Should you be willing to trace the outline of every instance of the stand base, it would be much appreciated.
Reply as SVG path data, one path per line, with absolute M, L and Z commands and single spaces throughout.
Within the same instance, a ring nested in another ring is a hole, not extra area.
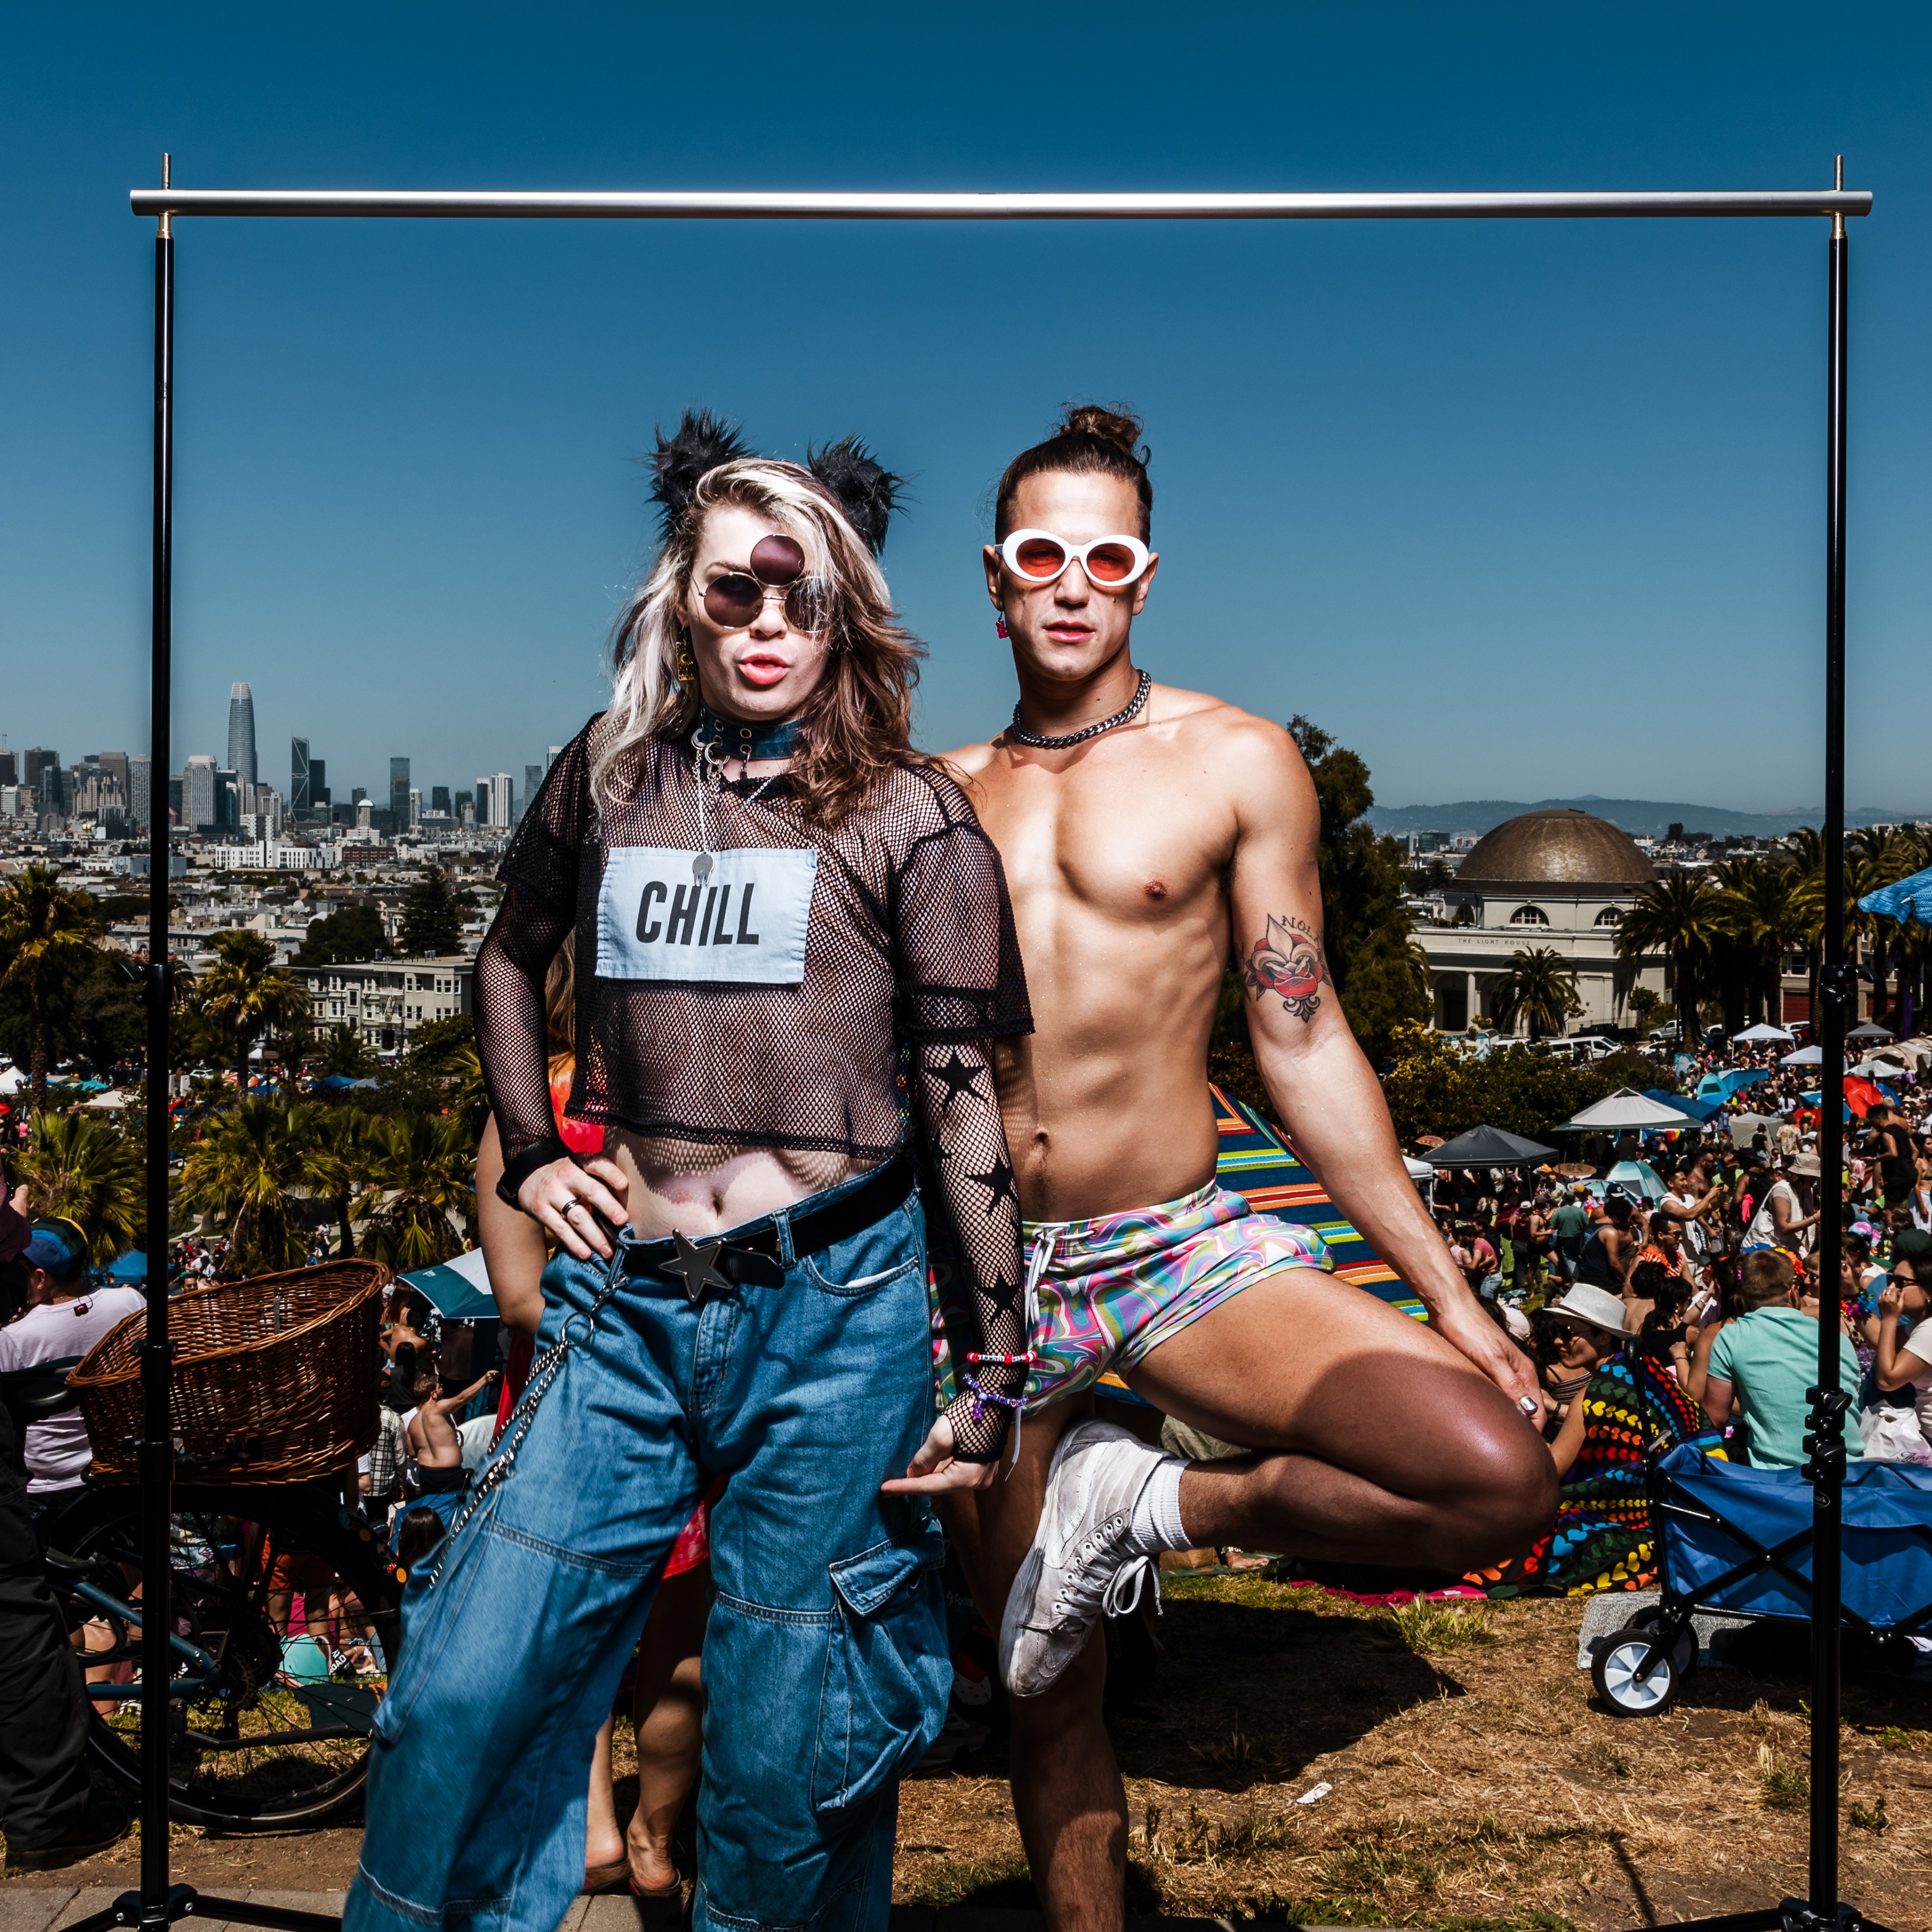
M 196 1918 L 272 1929 L 271 1932 L 340 1932 L 341 1919 L 335 1916 L 218 1898 L 203 1898 L 190 1885 L 175 1885 L 170 1888 L 160 1916 L 151 1920 L 144 1915 L 141 1894 L 137 1890 L 122 1893 L 111 1906 L 66 1928 L 66 1932 L 110 1932 L 110 1928 L 165 1927 L 182 1919 Z
M 1803 1900 L 1787 1897 L 1778 1906 L 1690 1922 L 1673 1922 L 1657 1932 L 1887 1932 L 1887 1929 L 1864 1918 L 1852 1905 L 1840 1901 L 1834 1915 L 1814 1913 Z

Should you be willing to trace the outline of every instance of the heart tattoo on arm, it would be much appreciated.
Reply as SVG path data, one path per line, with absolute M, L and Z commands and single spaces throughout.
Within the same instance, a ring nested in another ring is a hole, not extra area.
M 1240 964 L 1240 976 L 1247 993 L 1258 1001 L 1271 992 L 1280 997 L 1285 1011 L 1306 1022 L 1312 1021 L 1321 1004 L 1321 988 L 1329 976 L 1318 932 L 1292 916 L 1269 915 L 1265 934 L 1255 942 L 1250 954 Z

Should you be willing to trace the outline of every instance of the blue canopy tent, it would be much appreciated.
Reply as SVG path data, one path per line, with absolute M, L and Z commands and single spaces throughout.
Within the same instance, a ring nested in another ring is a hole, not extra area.
M 1725 1100 L 1744 1088 L 1769 1078 L 1771 1070 L 1762 1068 L 1741 1068 L 1718 1074 L 1707 1074 L 1700 1082 L 1696 1098 L 1702 1100 Z
M 423 1293 L 445 1321 L 470 1321 L 495 1318 L 497 1314 L 481 1250 L 472 1250 L 448 1261 L 401 1275 L 400 1282 Z
M 1928 868 L 1862 897 L 1857 902 L 1861 910 L 1904 923 L 1932 926 L 1932 868 Z M 1912 1030 L 1912 992 L 1908 988 L 1901 993 L 1900 1034 L 1910 1034 Z

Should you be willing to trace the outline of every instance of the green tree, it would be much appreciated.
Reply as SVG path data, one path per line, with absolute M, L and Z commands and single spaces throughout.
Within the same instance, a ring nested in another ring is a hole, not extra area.
M 1493 1010 L 1501 1025 L 1512 1030 L 1520 1018 L 1526 1024 L 1532 1043 L 1549 1035 L 1562 1035 L 1566 1020 L 1584 1011 L 1576 992 L 1576 974 L 1554 948 L 1518 949 L 1510 956 L 1508 970 L 1498 980 L 1493 992 Z
M 407 892 L 404 902 L 400 951 L 407 956 L 454 954 L 460 950 L 461 909 L 441 869 L 431 869 Z
M 10 1183 L 27 1186 L 32 1214 L 38 1216 L 64 1216 L 74 1221 L 86 1234 L 91 1260 L 104 1264 L 130 1249 L 142 1246 L 146 1218 L 145 1172 L 137 1143 L 100 1115 L 78 1112 L 36 1114 L 29 1141 L 10 1164 Z
M 290 1109 L 273 1100 L 244 1100 L 214 1115 L 183 1161 L 178 1197 L 191 1211 L 212 1214 L 229 1225 L 230 1247 L 221 1270 L 224 1279 L 239 1280 L 300 1264 L 304 1246 L 296 1227 L 296 1190 L 304 1184 L 303 1150 L 290 1129 Z
M 474 1216 L 475 1198 L 472 1184 L 476 1144 L 460 1120 L 417 1114 L 376 1121 L 370 1133 L 368 1189 L 356 1204 L 356 1215 L 366 1222 L 363 1251 L 401 1273 L 446 1260 L 461 1250 L 450 1214 Z
M 271 1025 L 305 1019 L 309 1007 L 306 989 L 289 974 L 275 968 L 274 945 L 260 934 L 239 930 L 218 932 L 210 942 L 216 958 L 197 981 L 196 1003 L 203 1016 L 227 1027 L 232 1041 L 238 1094 L 246 1092 L 248 1058 L 254 1041 Z
M 134 998 L 134 987 L 116 968 L 126 956 L 94 946 L 80 953 L 44 980 L 40 998 L 46 1058 L 50 1066 L 76 1054 L 101 1066 L 141 1056 L 146 1030 L 142 1010 Z M 32 1011 L 29 986 L 23 976 L 0 982 L 0 1051 L 22 1065 L 30 1063 L 32 1048 Z
M 1620 958 L 1634 962 L 1660 950 L 1667 953 L 1672 962 L 1673 996 L 1678 1012 L 1684 1016 L 1684 1042 L 1691 1044 L 1697 1010 L 1695 997 L 1696 974 L 1720 933 L 1722 906 L 1717 892 L 1707 881 L 1682 872 L 1670 872 L 1648 886 L 1624 914 L 1617 928 L 1616 951 Z
M 0 982 L 25 986 L 28 1009 L 29 1064 L 32 1107 L 37 1114 L 44 1105 L 48 1061 L 48 1006 L 51 988 L 56 980 L 76 974 L 93 948 L 98 924 L 94 902 L 87 895 L 61 887 L 55 868 L 37 861 L 28 864 L 0 890 Z
M 338 1255 L 346 1258 L 356 1254 L 352 1211 L 355 1198 L 367 1184 L 370 1170 L 372 1124 L 369 1117 L 352 1106 L 311 1102 L 290 1109 L 290 1131 L 300 1153 L 302 1184 L 313 1197 L 328 1202 L 338 1228 Z
M 388 956 L 388 950 L 381 916 L 372 906 L 352 903 L 333 915 L 313 921 L 306 932 L 303 944 L 295 956 L 295 964 L 304 967 L 372 960 Z
M 1398 841 L 1376 834 L 1365 816 L 1375 802 L 1366 762 L 1299 713 L 1287 724 L 1313 780 L 1320 808 L 1318 858 L 1323 899 L 1324 944 L 1331 979 L 1352 1031 L 1372 1063 L 1385 1059 L 1399 1025 L 1429 1017 L 1432 1005 L 1426 960 L 1413 940 L 1412 922 L 1402 902 L 1406 856 Z
M 374 1054 L 355 1027 L 346 1022 L 338 1022 L 317 1040 L 310 1054 L 308 1063 L 311 1072 L 320 1077 L 338 1076 L 352 1079 L 370 1077 L 377 1064 Z
M 1763 990 L 1766 1017 L 1772 1024 L 1783 1024 L 1782 980 L 1786 956 L 1802 944 L 1809 928 L 1797 866 L 1775 859 L 1736 861 L 1720 868 L 1719 920 L 1731 934 L 1756 955 Z

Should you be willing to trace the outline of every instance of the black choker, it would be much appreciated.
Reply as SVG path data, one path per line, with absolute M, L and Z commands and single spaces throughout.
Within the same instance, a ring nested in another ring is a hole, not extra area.
M 721 718 L 707 706 L 701 706 L 695 740 L 708 748 L 716 746 L 718 757 L 746 761 L 786 760 L 794 755 L 801 734 L 801 725 L 795 717 L 766 724 Z
M 1125 707 L 1110 717 L 1073 733 L 1051 736 L 1036 734 L 1027 730 L 1021 722 L 1021 704 L 1016 702 L 1009 734 L 1018 742 L 1031 748 L 1057 749 L 1072 747 L 1132 721 L 1144 706 L 1153 683 L 1150 672 L 1142 670 L 1136 694 Z

